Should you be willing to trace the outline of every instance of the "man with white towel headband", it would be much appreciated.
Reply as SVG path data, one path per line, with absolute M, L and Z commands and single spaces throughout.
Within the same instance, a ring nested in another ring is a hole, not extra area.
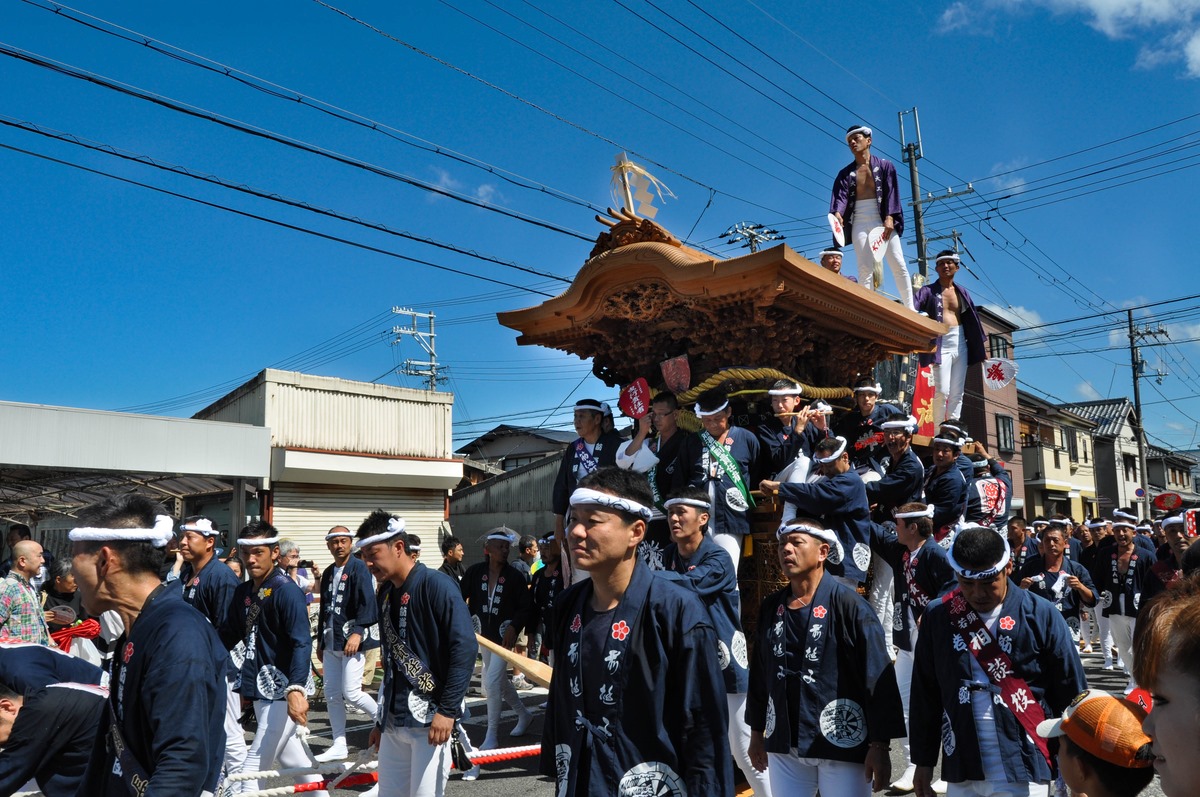
M 125 631 L 115 642 L 111 664 L 109 708 L 82 782 L 89 797 L 125 797 L 133 793 L 198 797 L 215 793 L 222 766 L 226 704 L 225 673 L 227 654 L 209 620 L 185 604 L 177 585 L 161 583 L 158 573 L 163 549 L 174 534 L 174 522 L 161 505 L 144 496 L 129 494 L 110 498 L 79 513 L 79 526 L 69 532 L 73 569 L 86 611 L 96 616 L 113 609 L 120 615 Z

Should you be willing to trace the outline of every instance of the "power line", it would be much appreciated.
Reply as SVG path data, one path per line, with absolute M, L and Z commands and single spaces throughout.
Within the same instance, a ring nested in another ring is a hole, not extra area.
M 328 159 L 469 205 L 591 243 L 593 238 L 573 230 L 403 174 L 311 144 L 244 123 L 222 115 L 106 78 L 95 73 L 60 62 L 44 58 L 24 50 L 0 43 L 0 54 L 79 80 L 86 82 L 196 118 L 211 122 L 230 129 Z
M 318 99 L 236 68 L 151 37 L 102 18 L 56 3 L 50 8 L 34 0 L 20 1 L 105 35 L 140 46 L 184 64 L 230 79 L 250 89 L 303 106 L 343 121 L 385 136 L 397 142 L 482 171 L 516 187 L 534 191 L 555 199 L 602 213 L 603 208 L 579 197 L 469 155 L 465 154 L 328 102 Z M 85 17 L 109 27 L 94 24 L 79 17 Z
M 552 298 L 554 294 L 438 264 L 336 236 L 234 208 L 103 171 L 7 144 L 0 143 L 0 148 L 62 165 L 202 205 L 323 239 L 439 270 Z
M 788 214 L 765 206 L 755 201 L 711 186 L 639 151 L 607 137 L 496 84 L 474 74 L 362 20 L 347 12 L 322 0 L 312 1 L 363 27 L 420 55 L 529 107 L 555 120 L 627 153 L 709 191 L 714 192 L 751 206 L 770 211 L 786 218 L 793 218 Z
M 480 253 L 438 240 L 391 228 L 381 223 L 366 220 L 242 184 L 236 184 L 212 175 L 204 175 L 183 167 L 143 155 L 121 150 L 113 146 L 90 141 L 86 139 L 0 114 L 0 124 L 125 160 L 138 163 L 227 189 L 360 226 L 419 243 L 464 255 L 476 259 L 567 284 L 572 283 L 571 279 L 534 269 L 511 261 Z

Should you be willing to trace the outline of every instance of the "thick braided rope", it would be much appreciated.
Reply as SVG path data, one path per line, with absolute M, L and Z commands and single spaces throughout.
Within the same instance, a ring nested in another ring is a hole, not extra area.
M 811 386 L 800 382 L 784 372 L 771 368 L 729 368 L 718 372 L 704 380 L 700 384 L 677 396 L 680 407 L 678 418 L 679 426 L 687 431 L 697 432 L 701 427 L 698 419 L 692 411 L 684 406 L 692 403 L 699 395 L 728 381 L 748 381 L 768 379 L 786 379 L 801 385 L 804 398 L 829 400 L 852 397 L 854 392 L 849 388 L 843 387 L 823 388 Z

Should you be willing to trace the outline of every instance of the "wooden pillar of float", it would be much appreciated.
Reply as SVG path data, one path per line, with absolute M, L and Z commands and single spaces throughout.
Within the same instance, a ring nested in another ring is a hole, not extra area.
M 658 388 L 665 386 L 659 363 L 684 354 L 689 358 L 692 387 L 727 367 L 776 369 L 808 385 L 846 389 L 860 374 L 869 374 L 877 363 L 892 355 L 932 350 L 933 340 L 947 328 L 810 261 L 784 245 L 729 259 L 716 258 L 688 247 L 651 220 L 609 210 L 615 219 L 601 219 L 607 226 L 567 291 L 534 307 L 497 314 L 500 323 L 519 332 L 518 345 L 543 345 L 591 360 L 594 376 L 615 389 L 642 377 Z M 753 629 L 760 600 L 781 583 L 773 535 L 780 508 L 765 499 L 754 513 L 751 556 L 743 557 L 739 572 L 748 636 Z

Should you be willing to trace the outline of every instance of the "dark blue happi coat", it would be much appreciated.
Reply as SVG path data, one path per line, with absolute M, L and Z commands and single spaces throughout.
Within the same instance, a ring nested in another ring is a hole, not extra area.
M 894 646 L 912 652 L 912 640 L 916 630 L 912 624 L 914 618 L 919 623 L 928 605 L 955 587 L 957 582 L 944 550 L 930 538 L 914 553 L 898 542 L 895 529 L 874 524 L 872 549 L 891 566 L 894 572 L 893 589 L 895 604 L 891 631 Z
M 590 579 L 568 588 L 556 601 L 554 616 L 555 661 L 542 744 L 541 773 L 556 778 L 558 795 L 609 797 L 614 794 L 650 794 L 677 797 L 692 795 L 733 795 L 733 762 L 729 754 L 727 701 L 717 658 L 717 640 L 702 602 L 683 588 L 658 577 L 639 561 L 621 601 L 611 616 L 611 632 L 605 628 L 603 649 L 582 649 L 583 616 L 594 595 Z M 588 682 L 597 686 L 598 694 L 584 696 L 583 667 L 589 668 Z
M 871 520 L 865 485 L 856 472 L 848 472 L 806 483 L 781 483 L 779 489 L 781 498 L 797 507 L 799 515 L 821 520 L 836 533 L 845 555 L 839 563 L 826 562 L 826 572 L 836 576 L 843 576 L 852 581 L 863 582 L 870 564 Z
M 668 546 L 664 555 L 664 571 L 656 571 L 655 575 L 678 584 L 695 593 L 705 605 L 717 638 L 718 654 L 727 694 L 742 694 L 746 692 L 748 675 L 748 650 L 740 619 L 740 596 L 735 568 L 727 552 L 709 537 L 705 537 L 692 557 L 685 559 L 681 556 L 675 543 Z
M 478 650 L 468 611 L 452 578 L 440 572 L 430 570 L 418 561 L 400 588 L 386 581 L 379 593 L 380 623 L 391 623 L 391 632 L 381 628 L 383 643 L 384 679 L 380 694 L 380 717 L 376 727 L 424 727 L 431 724 L 434 712 L 455 719 L 459 718 Z M 393 631 L 437 681 L 432 693 L 417 692 L 403 672 L 403 664 L 393 652 L 386 639 Z
M 760 608 L 758 640 L 754 647 L 745 719 L 752 730 L 762 731 L 767 752 L 787 754 L 796 748 L 800 757 L 863 763 L 869 743 L 903 737 L 905 730 L 903 712 L 894 667 L 887 652 L 882 629 L 872 609 L 857 592 L 825 574 L 807 607 L 793 610 L 786 608 L 792 594 L 790 585 L 767 597 Z
M 150 779 L 142 797 L 198 797 L 203 791 L 215 792 L 224 754 L 226 698 L 224 674 L 228 656 L 215 630 L 205 618 L 185 604 L 178 588 L 165 584 L 150 597 L 130 631 L 115 642 L 110 679 L 110 702 L 126 745 Z M 89 797 L 128 797 L 130 792 L 118 765 L 104 719 L 83 782 Z
M 999 699 L 999 689 L 990 683 L 980 684 L 973 672 L 964 630 L 954 626 L 948 601 L 929 606 L 924 616 L 915 654 L 910 707 L 911 761 L 918 766 L 935 766 L 942 753 L 942 777 L 951 783 L 984 779 L 978 735 L 994 731 L 977 729 L 970 694 L 980 688 Z M 1000 648 L 1010 660 L 1017 676 L 1025 681 L 1033 699 L 1040 704 L 1047 718 L 1058 718 L 1075 697 L 1088 686 L 1068 625 L 1054 606 L 1010 581 L 994 633 Z M 1052 777 L 1049 764 L 1009 708 L 998 704 L 993 706 L 994 724 L 1007 781 L 1014 783 L 1045 783 Z
M 237 691 L 247 699 L 273 701 L 286 699 L 286 688 L 295 685 L 306 686 L 309 677 L 312 642 L 304 595 L 298 586 L 277 567 L 258 588 L 251 580 L 238 585 L 225 625 L 221 629 L 221 638 L 231 649 L 240 642 L 244 643 L 244 654 Z M 260 602 L 262 607 L 252 628 L 246 629 L 246 619 L 254 602 Z
M 372 584 L 372 577 L 365 564 L 353 555 L 347 560 L 337 584 L 333 583 L 335 565 L 329 565 L 322 574 L 320 589 L 321 601 L 317 637 L 318 645 L 337 652 L 343 651 L 349 635 L 360 634 L 360 652 L 379 647 L 378 606 Z

